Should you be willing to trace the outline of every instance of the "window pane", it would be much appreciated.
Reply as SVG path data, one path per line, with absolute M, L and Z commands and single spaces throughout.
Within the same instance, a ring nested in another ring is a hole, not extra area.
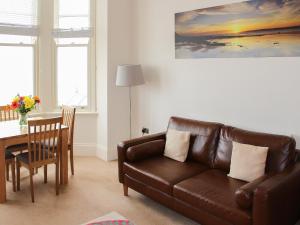
M 62 29 L 69 28 L 76 28 L 89 27 L 89 14 L 90 0 L 71 0 L 73 1 L 67 0 L 59 0 L 59 28 L 64 28 Z
M 87 92 L 88 70 L 88 49 L 85 45 L 84 47 L 57 47 L 57 74 L 58 96 L 58 104 L 60 105 L 87 106 L 88 102 L 87 103 L 88 90 Z
M 65 29 L 70 28 L 76 28 L 78 29 L 84 27 L 89 27 L 89 18 L 88 16 L 84 17 L 76 16 L 72 16 L 74 17 L 60 17 L 59 20 L 59 28 Z
M 9 104 L 12 98 L 18 94 L 23 95 L 33 95 L 34 67 L 34 52 L 33 47 L 6 46 L 0 46 L 0 51 L 1 73 L 0 96 L 0 105 L 5 105 Z
M 89 13 L 89 5 L 90 0 L 59 0 L 59 15 L 78 15 L 83 14 L 88 15 Z

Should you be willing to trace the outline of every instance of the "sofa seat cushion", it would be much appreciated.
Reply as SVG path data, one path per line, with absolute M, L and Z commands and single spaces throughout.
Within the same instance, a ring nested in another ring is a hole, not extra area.
M 231 224 L 240 225 L 246 225 L 251 224 L 251 210 L 243 210 L 238 207 L 235 201 L 235 191 L 240 187 L 247 183 L 242 181 L 230 178 L 223 172 L 219 170 L 209 170 L 200 174 L 185 180 L 175 185 L 173 192 L 174 197 L 191 205 L 202 210 L 204 210 L 221 218 L 227 221 Z
M 151 158 L 149 159 L 131 163 L 125 162 L 123 166 L 124 173 L 131 177 L 144 183 L 145 184 L 157 189 L 170 195 L 173 195 L 173 186 L 178 183 L 186 179 L 201 173 L 207 169 L 207 167 L 198 163 L 192 162 L 188 162 L 182 163 L 162 156 L 160 157 Z

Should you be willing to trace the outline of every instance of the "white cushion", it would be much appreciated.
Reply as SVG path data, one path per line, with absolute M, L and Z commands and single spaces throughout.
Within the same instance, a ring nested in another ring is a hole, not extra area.
M 250 182 L 264 175 L 268 150 L 268 147 L 261 147 L 233 142 L 232 156 L 231 159 L 230 172 L 228 175 L 230 177 L 245 181 Z
M 186 159 L 188 154 L 190 138 L 190 133 L 188 132 L 179 131 L 171 129 L 168 129 L 168 131 L 166 137 L 166 143 L 164 152 L 164 156 L 181 162 L 185 162 Z

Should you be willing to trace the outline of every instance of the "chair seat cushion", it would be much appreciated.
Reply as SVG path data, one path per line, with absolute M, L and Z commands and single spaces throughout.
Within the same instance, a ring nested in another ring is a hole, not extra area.
M 17 152 L 25 150 L 29 149 L 28 148 L 28 143 L 23 143 L 21 144 L 20 144 L 9 146 L 6 147 L 6 150 L 12 152 Z
M 189 162 L 182 163 L 165 157 L 163 156 L 157 157 L 132 163 L 126 162 L 124 163 L 123 168 L 124 172 L 129 176 L 142 182 L 145 184 L 155 188 L 170 195 L 173 195 L 173 186 L 181 181 L 207 170 L 207 167 L 199 163 Z
M 218 170 L 209 170 L 191 178 L 185 180 L 175 185 L 173 191 L 174 197 L 191 205 L 202 210 L 204 210 L 223 219 L 227 221 L 231 224 L 240 225 L 246 225 L 251 224 L 251 210 L 243 210 L 238 207 L 235 201 L 235 191 L 240 187 L 246 183 L 245 182 L 228 177 L 225 172 Z
M 5 151 L 5 160 L 8 160 L 16 158 L 15 157 L 15 155 L 14 155 L 9 151 Z
M 17 160 L 21 161 L 26 164 L 29 164 L 29 152 L 27 152 L 19 154 L 16 156 Z M 41 158 L 39 158 L 39 151 L 36 151 L 36 156 L 35 154 L 36 160 L 46 160 L 51 156 L 49 152 L 45 150 L 43 151 L 41 151 Z M 35 160 L 34 159 L 34 155 L 32 151 L 31 156 L 31 161 Z

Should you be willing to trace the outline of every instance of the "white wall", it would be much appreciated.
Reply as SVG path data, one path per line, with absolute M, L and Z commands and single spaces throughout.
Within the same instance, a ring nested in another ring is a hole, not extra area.
M 128 64 L 132 63 L 132 17 L 132 0 L 108 0 L 108 75 L 107 73 L 108 79 L 108 131 L 109 135 L 108 156 L 108 160 L 117 159 L 117 144 L 121 141 L 129 139 L 129 107 L 128 88 L 115 87 L 117 66 L 120 64 Z
M 165 130 L 170 116 L 174 115 L 209 121 L 215 121 L 251 130 L 291 135 L 295 136 L 300 145 L 300 91 L 299 87 L 300 79 L 299 69 L 300 65 L 300 58 L 248 58 L 226 59 L 199 59 L 175 60 L 174 33 L 174 13 L 206 7 L 219 5 L 238 1 L 226 0 L 133 0 L 134 5 L 133 12 L 133 21 L 134 25 L 133 36 L 134 61 L 143 65 L 147 84 L 141 87 L 137 87 L 134 92 L 134 132 L 136 136 L 140 135 L 141 126 L 149 127 L 152 133 Z
M 107 131 L 108 127 L 108 89 L 107 91 L 108 80 L 107 76 L 108 72 L 107 66 L 108 62 L 107 58 L 108 52 L 108 47 L 107 49 L 108 41 L 108 11 L 108 5 L 107 0 L 98 0 L 96 3 L 96 63 L 97 67 L 96 71 L 97 93 L 97 105 L 98 111 L 101 116 L 99 116 L 97 122 L 96 120 L 98 134 L 97 141 L 98 148 L 97 150 L 97 154 L 100 158 L 107 159 L 108 133 Z
M 132 9 L 131 0 L 97 0 L 97 32 L 96 36 L 97 42 L 97 49 L 96 53 L 97 57 L 97 100 L 99 115 L 97 123 L 98 135 L 98 144 L 97 155 L 103 159 L 108 160 L 112 160 L 117 158 L 117 144 L 121 141 L 129 138 L 129 112 L 128 89 L 124 88 L 119 88 L 115 86 L 116 69 L 118 64 L 122 64 L 131 63 L 132 55 L 131 51 L 132 35 L 131 27 L 132 27 L 131 11 Z

